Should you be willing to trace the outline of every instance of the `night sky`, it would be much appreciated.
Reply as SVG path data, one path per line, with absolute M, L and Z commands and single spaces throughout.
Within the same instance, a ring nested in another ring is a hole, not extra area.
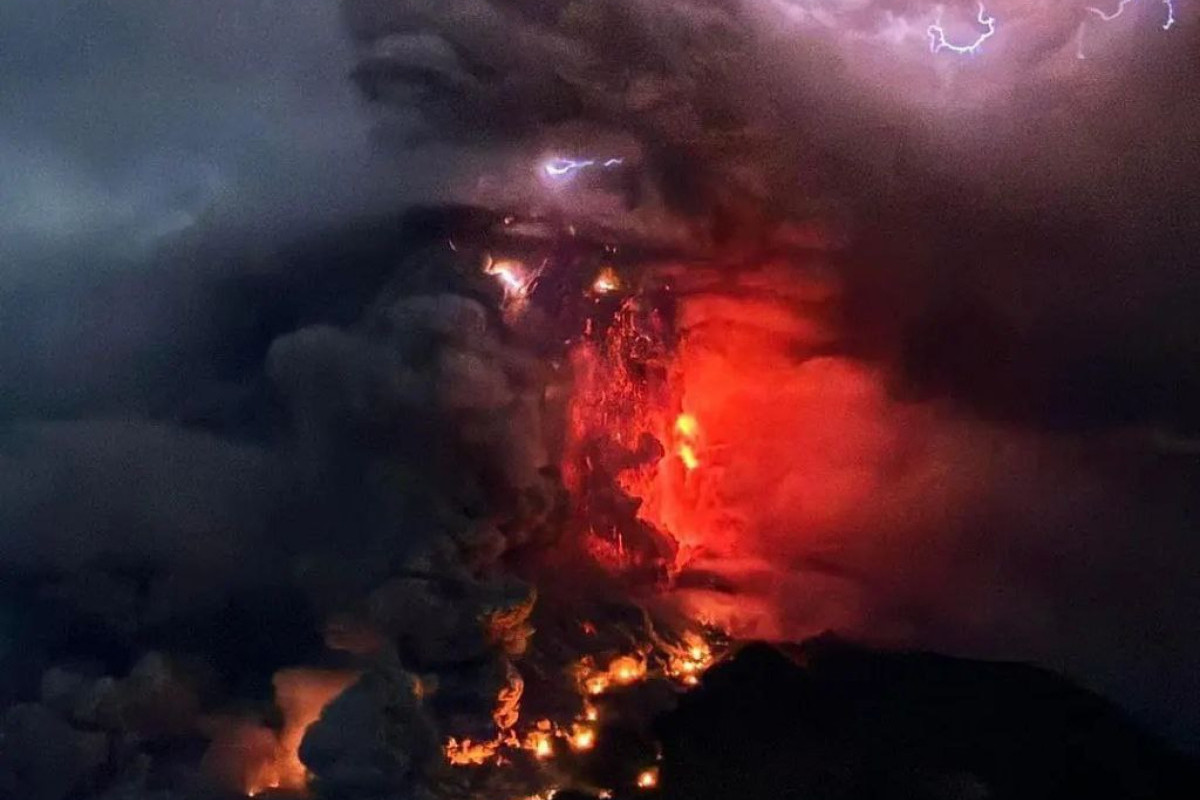
M 1073 1 L 993 0 L 996 32 L 973 53 L 930 52 L 937 6 L 916 0 L 529 0 L 345 0 L 7 0 L 0 8 L 0 570 L 8 577 L 0 649 L 10 666 L 28 624 L 26 598 L 87 572 L 89 591 L 154 628 L 253 591 L 288 610 L 297 602 L 290 578 L 269 576 L 272 559 L 322 540 L 322 525 L 361 528 L 364 553 L 393 513 L 428 536 L 437 476 L 397 473 L 414 484 L 386 513 L 363 512 L 362 487 L 334 486 L 317 516 L 296 522 L 291 467 L 332 476 L 378 440 L 329 422 L 345 408 L 424 402 L 421 372 L 401 387 L 374 377 L 390 357 L 353 323 L 390 282 L 449 292 L 410 263 L 420 236 L 394 222 L 414 204 L 475 203 L 503 210 L 559 211 L 620 237 L 676 248 L 732 224 L 737 232 L 714 248 L 766 247 L 817 218 L 831 229 L 823 262 L 840 286 L 828 348 L 864 381 L 802 402 L 841 403 L 857 423 L 891 435 L 912 419 L 921 450 L 868 494 L 855 544 L 777 550 L 800 564 L 817 554 L 858 576 L 848 602 L 823 620 L 821 590 L 798 568 L 768 594 L 805 631 L 831 622 L 919 647 L 1051 666 L 1111 698 L 1182 748 L 1200 748 L 1200 240 L 1200 3 L 1135 0 L 1112 22 Z M 642 203 L 634 210 L 544 181 L 539 161 L 550 153 L 627 158 L 644 176 Z M 952 42 L 969 42 L 984 30 L 971 3 L 947 3 L 941 17 Z M 420 464 L 425 420 L 398 414 L 396 463 Z M 145 610 L 130 613 L 99 576 L 149 576 Z M 772 475 L 780 485 L 831 465 L 802 458 Z M 487 441 L 499 452 L 520 438 L 525 419 Z M 535 456 L 514 450 L 505 467 L 517 476 Z M 466 390 L 520 394 L 499 378 Z M 800 362 L 776 375 L 784 393 Z M 305 543 L 280 545 L 285 529 Z

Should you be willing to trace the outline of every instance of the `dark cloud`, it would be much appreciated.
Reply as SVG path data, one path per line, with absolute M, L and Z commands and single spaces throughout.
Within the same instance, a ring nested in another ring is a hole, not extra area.
M 43 271 L 74 273 L 83 253 L 93 271 L 103 260 L 138 261 L 164 241 L 216 227 L 225 236 L 253 219 L 256 232 L 284 230 L 395 203 L 413 178 L 403 161 L 379 155 L 370 145 L 369 126 L 344 81 L 351 62 L 333 9 L 322 3 L 227 2 L 39 3 L 23 1 L 7 4 L 3 12 L 2 111 L 3 191 L 6 280 L 44 278 Z
M 0 454 L 4 699 L 25 699 L 1 720 L 26 746 L 0 777 L 36 772 L 54 798 L 97 779 L 87 695 L 135 708 L 144 683 L 170 688 L 196 741 L 153 762 L 158 780 L 186 783 L 208 738 L 196 710 L 230 712 L 233 750 L 244 735 L 269 751 L 279 743 L 262 718 L 273 670 L 323 660 L 366 670 L 306 748 L 325 781 L 397 789 L 423 770 L 435 723 L 464 711 L 482 719 L 526 637 L 531 590 L 498 574 L 502 555 L 552 536 L 559 500 L 546 391 L 553 373 L 501 324 L 500 298 L 473 244 L 450 251 L 450 233 L 487 230 L 488 212 L 417 214 L 325 232 L 360 214 L 425 196 L 563 216 L 606 229 L 612 242 L 669 242 L 684 252 L 746 264 L 801 249 L 838 291 L 815 298 L 769 279 L 711 311 L 732 338 L 780 301 L 768 372 L 741 375 L 757 455 L 768 474 L 743 503 L 760 523 L 744 564 L 718 564 L 727 577 L 746 566 L 746 600 L 767 599 L 794 633 L 833 623 L 867 635 L 1060 666 L 1111 692 L 1184 742 L 1194 742 L 1197 602 L 1192 578 L 1197 377 L 1195 180 L 1196 26 L 1086 29 L 1087 59 L 1078 59 L 1082 13 L 1020 0 L 995 4 L 1004 27 L 977 59 L 930 53 L 924 33 L 935 7 L 915 3 L 747 3 L 730 0 L 343 1 L 343 20 L 326 3 L 111 2 L 50 5 L 19 0 L 0 9 L 0 129 L 4 409 Z M 619 189 L 553 184 L 538 172 L 543 157 L 564 154 L 623 158 Z M 449 689 L 426 704 L 401 662 L 441 671 Z M 410 739 L 418 764 L 390 750 L 382 766 L 354 742 Z M 57 777 L 38 747 L 51 738 L 75 768 Z M 970 3 L 946 8 L 956 36 L 971 33 Z M 494 615 L 514 622 L 501 646 L 481 626 Z M 301 256 L 277 245 L 304 231 Z M 767 437 L 769 419 L 802 433 Z M 378 114 L 363 116 L 350 79 Z
M 927 27 L 940 17 L 956 43 L 977 36 L 976 3 L 870 2 L 583 2 L 436 4 L 346 0 L 350 23 L 361 49 L 358 79 L 370 100 L 417 107 L 434 134 L 487 146 L 514 159 L 489 203 L 563 208 L 579 218 L 608 219 L 589 192 L 550 188 L 533 177 L 546 154 L 631 156 L 646 179 L 641 206 L 623 222 L 632 235 L 639 215 L 670 221 L 658 234 L 693 230 L 689 245 L 732 252 L 729 262 L 754 263 L 763 247 L 790 245 L 795 226 L 819 217 L 844 234 L 832 261 L 840 285 L 833 347 L 862 385 L 841 397 L 842 371 L 817 381 L 825 362 L 778 363 L 779 374 L 762 379 L 732 368 L 751 408 L 745 418 L 808 430 L 816 441 L 776 433 L 759 460 L 780 467 L 745 503 L 753 519 L 793 496 L 774 524 L 809 530 L 831 524 L 801 500 L 835 474 L 852 486 L 870 472 L 877 488 L 857 494 L 860 512 L 861 550 L 837 541 L 832 559 L 787 578 L 776 599 L 813 625 L 903 619 L 909 639 L 998 656 L 1036 658 L 1084 676 L 1193 740 L 1196 715 L 1178 702 L 1190 694 L 1196 654 L 1186 645 L 1200 626 L 1193 582 L 1171 565 L 1195 561 L 1189 485 L 1196 465 L 1177 445 L 1197 429 L 1199 331 L 1192 312 L 1200 295 L 1193 265 L 1200 240 L 1200 219 L 1188 197 L 1200 176 L 1193 119 L 1200 110 L 1195 53 L 1198 28 L 1186 19 L 1164 32 L 1161 3 L 1139 4 L 1120 20 L 1103 24 L 1080 3 L 989 2 L 998 31 L 974 57 L 930 52 Z M 815 395 L 880 440 L 824 442 L 804 410 Z M 796 550 L 818 562 L 830 555 L 791 530 L 762 554 Z M 907 442 L 908 461 L 874 450 L 882 441 Z M 847 596 L 825 573 L 856 572 Z M 910 414 L 930 415 L 914 435 Z

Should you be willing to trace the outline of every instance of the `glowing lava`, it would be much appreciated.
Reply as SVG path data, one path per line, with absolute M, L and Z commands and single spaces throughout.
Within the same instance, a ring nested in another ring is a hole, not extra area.
M 684 634 L 682 645 L 676 646 L 668 646 L 664 648 L 667 656 L 666 673 L 670 676 L 689 686 L 697 684 L 700 675 L 710 667 L 714 660 L 714 656 L 711 646 L 700 635 L 693 633 Z
M 639 789 L 651 789 L 657 787 L 659 780 L 659 771 L 657 767 L 652 767 L 643 770 L 639 773 L 636 779 L 636 784 Z
M 572 749 L 578 751 L 587 751 L 594 748 L 596 740 L 596 736 L 595 732 L 592 728 L 584 726 L 576 725 L 573 729 L 569 739 L 569 742 Z
M 699 424 L 693 415 L 684 413 L 678 416 L 675 423 L 674 430 L 678 440 L 676 452 L 687 470 L 692 471 L 700 465 L 700 461 L 696 453 L 696 443 L 699 433 Z
M 617 273 L 610 267 L 604 267 L 596 277 L 591 288 L 593 293 L 600 295 L 605 295 L 610 294 L 621 289 L 621 280 Z
M 535 729 L 526 735 L 523 745 L 524 749 L 530 751 L 538 760 L 545 760 L 551 758 L 554 754 L 552 738 L 554 734 L 553 727 L 549 720 L 540 720 Z

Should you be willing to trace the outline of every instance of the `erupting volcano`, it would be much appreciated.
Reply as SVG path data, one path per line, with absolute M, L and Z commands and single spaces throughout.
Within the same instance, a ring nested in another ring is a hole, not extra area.
M 0 800 L 1195 800 L 1200 788 L 1200 585 L 1196 578 L 1200 472 L 1200 203 L 1196 3 L 1064 0 L 136 0 L 8 0 L 0 16 L 0 506 Z

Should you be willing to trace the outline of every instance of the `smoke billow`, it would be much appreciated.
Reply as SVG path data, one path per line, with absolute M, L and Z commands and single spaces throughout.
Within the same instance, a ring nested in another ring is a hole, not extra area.
M 188 381 L 168 392 L 154 376 L 128 379 L 156 399 L 97 420 L 6 420 L 0 440 L 0 794 L 7 796 L 201 797 L 312 784 L 328 797 L 406 796 L 441 780 L 444 735 L 488 737 L 498 695 L 518 693 L 511 662 L 527 648 L 536 590 L 504 569 L 507 557 L 550 543 L 563 528 L 559 456 L 560 332 L 535 313 L 520 331 L 506 324 L 504 287 L 483 269 L 507 212 L 562 220 L 562 238 L 591 231 L 613 251 L 668 245 L 679 288 L 674 375 L 683 406 L 699 420 L 698 506 L 661 508 L 700 550 L 669 600 L 760 634 L 793 638 L 831 627 L 868 639 L 1040 662 L 1070 670 L 1189 744 L 1197 737 L 1197 593 L 1192 577 L 1197 379 L 1195 179 L 1195 27 L 1184 19 L 1164 33 L 1146 3 L 1112 24 L 1071 5 L 996 1 L 997 31 L 973 57 L 930 51 L 927 28 L 940 19 L 954 40 L 979 34 L 972 3 L 698 1 L 345 0 L 342 11 L 358 56 L 350 78 L 380 113 L 376 144 L 438 144 L 447 160 L 480 167 L 473 181 L 451 164 L 442 194 L 494 209 L 415 214 L 378 243 L 319 250 L 317 268 L 227 279 L 224 289 L 246 306 L 202 336 L 211 365 L 171 351 Z M 228 174 L 201 157 L 174 212 L 136 231 L 157 244 L 209 217 L 238 218 L 247 208 L 217 203 Z M 95 198 L 47 168 L 30 172 L 31 192 L 59 198 L 59 228 L 95 233 Z M 319 105 L 301 117 L 307 169 L 329 141 Z M 556 156 L 615 163 L 559 182 L 543 165 Z M 391 178 L 372 154 L 369 168 L 340 177 L 376 198 Z M 92 407 L 62 387 L 77 373 L 43 367 L 72 410 Z M 57 229 L 36 212 L 17 219 L 21 231 Z M 59 364 L 52 330 L 34 351 Z M 157 173 L 152 164 L 131 179 L 130 195 Z M 297 194 L 324 199 L 325 175 Z M 28 418 L 37 392 L 12 404 Z M 273 220 L 278 204 L 248 207 Z M 19 297 L 5 305 L 38 317 Z
M 1200 290 L 1192 271 L 1200 224 L 1187 197 L 1200 173 L 1190 118 L 1197 112 L 1196 31 L 1181 3 L 1168 31 L 1165 4 L 1135 4 L 1111 22 L 1078 3 L 989 2 L 997 29 L 973 55 L 931 50 L 929 27 L 940 23 L 949 42 L 970 43 L 983 32 L 975 3 L 705 2 L 381 3 L 347 0 L 345 10 L 361 56 L 356 80 L 379 104 L 417 104 L 431 136 L 466 142 L 496 154 L 494 176 L 463 195 L 503 207 L 546 208 L 608 226 L 614 239 L 635 240 L 647 231 L 724 258 L 735 273 L 783 251 L 804 272 L 681 300 L 686 321 L 678 365 L 685 408 L 707 422 L 727 462 L 712 491 L 739 531 L 708 565 L 741 587 L 729 603 L 781 636 L 832 626 L 886 639 L 998 656 L 1036 659 L 1080 675 L 1187 738 L 1195 735 L 1195 712 L 1180 700 L 1193 696 L 1197 597 L 1182 565 L 1193 561 L 1191 481 L 1200 334 L 1191 315 Z M 613 216 L 595 191 L 537 180 L 542 157 L 627 157 L 637 162 L 645 183 L 633 207 Z M 814 274 L 833 287 L 819 302 L 793 296 Z
M 3 736 L 0 783 L 7 794 L 53 798 L 86 791 L 255 791 L 271 787 L 303 789 L 312 770 L 325 791 L 396 792 L 427 781 L 440 764 L 441 724 L 458 717 L 489 719 L 498 688 L 509 678 L 508 658 L 523 651 L 534 590 L 497 569 L 505 553 L 552 535 L 559 490 L 546 450 L 542 408 L 549 372 L 510 340 L 499 319 L 497 288 L 479 270 L 479 256 L 414 245 L 396 275 L 350 325 L 314 324 L 277 337 L 261 364 L 276 427 L 258 430 L 255 444 L 233 442 L 218 423 L 210 433 L 160 422 L 92 421 L 11 425 L 3 438 L 4 687 Z

